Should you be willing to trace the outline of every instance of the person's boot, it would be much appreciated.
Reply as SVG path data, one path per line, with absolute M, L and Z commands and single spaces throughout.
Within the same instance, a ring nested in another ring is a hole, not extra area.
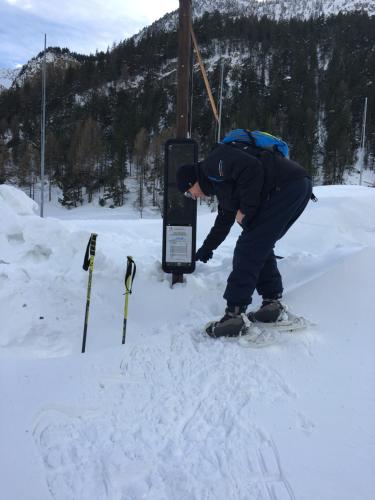
M 245 314 L 247 306 L 228 306 L 225 310 L 224 316 L 218 321 L 213 321 L 207 324 L 205 328 L 207 334 L 212 337 L 236 337 L 240 335 L 245 323 L 244 322 L 242 315 Z
M 277 322 L 282 316 L 285 309 L 279 300 L 275 299 L 263 299 L 262 305 L 257 311 L 248 313 L 248 317 L 252 322 L 273 323 Z

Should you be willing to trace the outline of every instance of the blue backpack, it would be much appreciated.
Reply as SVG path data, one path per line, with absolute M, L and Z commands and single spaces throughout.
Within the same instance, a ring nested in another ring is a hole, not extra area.
M 273 152 L 279 152 L 283 157 L 289 158 L 289 148 L 286 142 L 268 133 L 259 131 L 249 131 L 245 129 L 234 129 L 226 134 L 224 138 L 220 143 L 227 144 L 233 142 L 241 142 L 249 144 L 249 143 L 256 147 Z
M 240 142 L 253 145 L 258 148 L 275 153 L 276 152 L 280 154 L 285 158 L 289 158 L 289 149 L 288 144 L 281 139 L 274 136 L 268 133 L 259 131 L 249 131 L 246 129 L 234 129 L 226 134 L 225 138 L 220 142 L 223 144 L 229 144 L 233 142 Z M 311 199 L 315 202 L 319 201 L 312 192 Z

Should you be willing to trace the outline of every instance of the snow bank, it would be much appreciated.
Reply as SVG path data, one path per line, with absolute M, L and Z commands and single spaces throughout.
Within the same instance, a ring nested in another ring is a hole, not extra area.
M 7 352 L 18 353 L 22 356 L 44 355 L 49 352 L 48 356 L 69 353 L 70 349 L 66 349 L 66 343 L 70 336 L 71 324 L 67 325 L 65 319 L 70 313 L 70 300 L 77 301 L 74 297 L 77 284 L 83 277 L 77 271 L 82 259 L 81 252 L 89 235 L 87 231 L 71 231 L 60 221 L 53 219 L 42 219 L 36 215 L 39 206 L 21 191 L 9 186 L 0 185 L 0 314 L 3 319 L 0 338 L 0 347 L 9 346 Z M 4 355 L 4 351 L 0 350 L 0 356 Z
M 0 185 L 0 216 L 1 230 L 0 237 L 6 233 L 8 235 L 18 235 L 20 230 L 19 216 L 35 215 L 37 208 L 37 204 L 27 196 L 20 190 L 7 185 Z
M 2 184 L 0 187 L 0 205 L 1 215 L 5 211 L 12 212 L 16 215 L 34 215 L 37 211 L 38 205 L 22 191 L 14 187 L 8 185 Z

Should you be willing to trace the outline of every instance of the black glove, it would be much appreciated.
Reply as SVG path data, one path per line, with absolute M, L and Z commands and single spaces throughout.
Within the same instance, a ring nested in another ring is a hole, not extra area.
M 213 257 L 213 251 L 203 246 L 201 248 L 197 250 L 195 258 L 196 261 L 200 261 L 204 263 L 205 263 Z

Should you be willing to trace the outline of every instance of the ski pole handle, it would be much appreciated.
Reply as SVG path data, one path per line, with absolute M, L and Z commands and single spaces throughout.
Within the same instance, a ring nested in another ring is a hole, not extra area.
M 124 314 L 123 329 L 122 344 L 125 344 L 126 338 L 127 317 L 128 315 L 128 302 L 129 296 L 132 292 L 132 286 L 133 282 L 136 272 L 136 265 L 134 261 L 131 256 L 127 256 L 127 267 L 125 277 L 125 299 Z
M 85 315 L 83 337 L 82 344 L 82 348 L 81 352 L 83 353 L 85 352 L 87 333 L 89 313 L 91 295 L 92 277 L 94 265 L 94 260 L 96 249 L 96 242 L 97 234 L 92 232 L 86 250 L 83 266 L 83 268 L 85 271 L 89 270 L 89 275 L 87 289 L 87 294 Z
M 86 272 L 89 268 L 90 264 L 90 257 L 94 257 L 95 256 L 96 248 L 96 241 L 97 235 L 96 233 L 92 233 L 88 242 L 84 259 L 83 266 L 83 268 Z
M 125 284 L 126 290 L 128 293 L 132 293 L 132 285 L 136 272 L 136 265 L 132 257 L 128 255 L 127 260 L 127 266 L 125 278 Z

